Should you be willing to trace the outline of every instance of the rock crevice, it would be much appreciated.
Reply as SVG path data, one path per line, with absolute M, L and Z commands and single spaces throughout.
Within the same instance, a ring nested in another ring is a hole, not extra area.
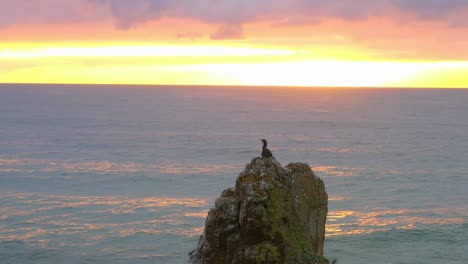
M 235 189 L 230 188 L 222 192 L 221 196 L 215 202 L 215 207 L 209 211 L 205 225 L 205 229 L 196 248 L 190 254 L 189 264 L 202 264 L 231 263 L 236 264 L 265 263 L 327 263 L 323 256 L 323 248 L 328 198 L 323 181 L 315 175 L 307 164 L 299 163 L 292 163 L 284 167 L 272 157 L 270 158 L 254 158 L 240 174 L 236 181 Z

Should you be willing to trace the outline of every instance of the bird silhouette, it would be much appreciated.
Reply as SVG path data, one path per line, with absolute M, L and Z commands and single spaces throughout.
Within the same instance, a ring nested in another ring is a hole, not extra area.
M 267 140 L 265 139 L 261 139 L 261 140 L 263 143 L 262 151 L 261 156 L 264 157 L 273 157 L 272 153 L 267 147 Z

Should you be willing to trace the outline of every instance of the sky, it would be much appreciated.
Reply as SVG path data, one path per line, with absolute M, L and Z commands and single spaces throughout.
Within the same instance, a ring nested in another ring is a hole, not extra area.
M 0 82 L 6 83 L 171 84 L 196 85 L 258 85 L 291 86 L 414 87 L 468 88 L 468 0 L 206 0 L 0 0 Z

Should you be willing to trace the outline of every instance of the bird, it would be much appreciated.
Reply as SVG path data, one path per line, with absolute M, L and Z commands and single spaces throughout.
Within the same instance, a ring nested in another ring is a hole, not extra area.
M 265 139 L 260 139 L 263 143 L 262 151 L 261 156 L 263 157 L 270 158 L 268 157 L 273 157 L 272 153 L 267 147 L 267 140 Z

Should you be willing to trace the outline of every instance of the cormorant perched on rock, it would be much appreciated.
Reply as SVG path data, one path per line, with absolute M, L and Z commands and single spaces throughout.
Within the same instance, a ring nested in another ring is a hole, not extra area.
M 267 147 L 267 143 L 266 139 L 261 139 L 261 140 L 263 143 L 262 151 L 261 156 L 264 157 L 273 157 L 272 153 Z

